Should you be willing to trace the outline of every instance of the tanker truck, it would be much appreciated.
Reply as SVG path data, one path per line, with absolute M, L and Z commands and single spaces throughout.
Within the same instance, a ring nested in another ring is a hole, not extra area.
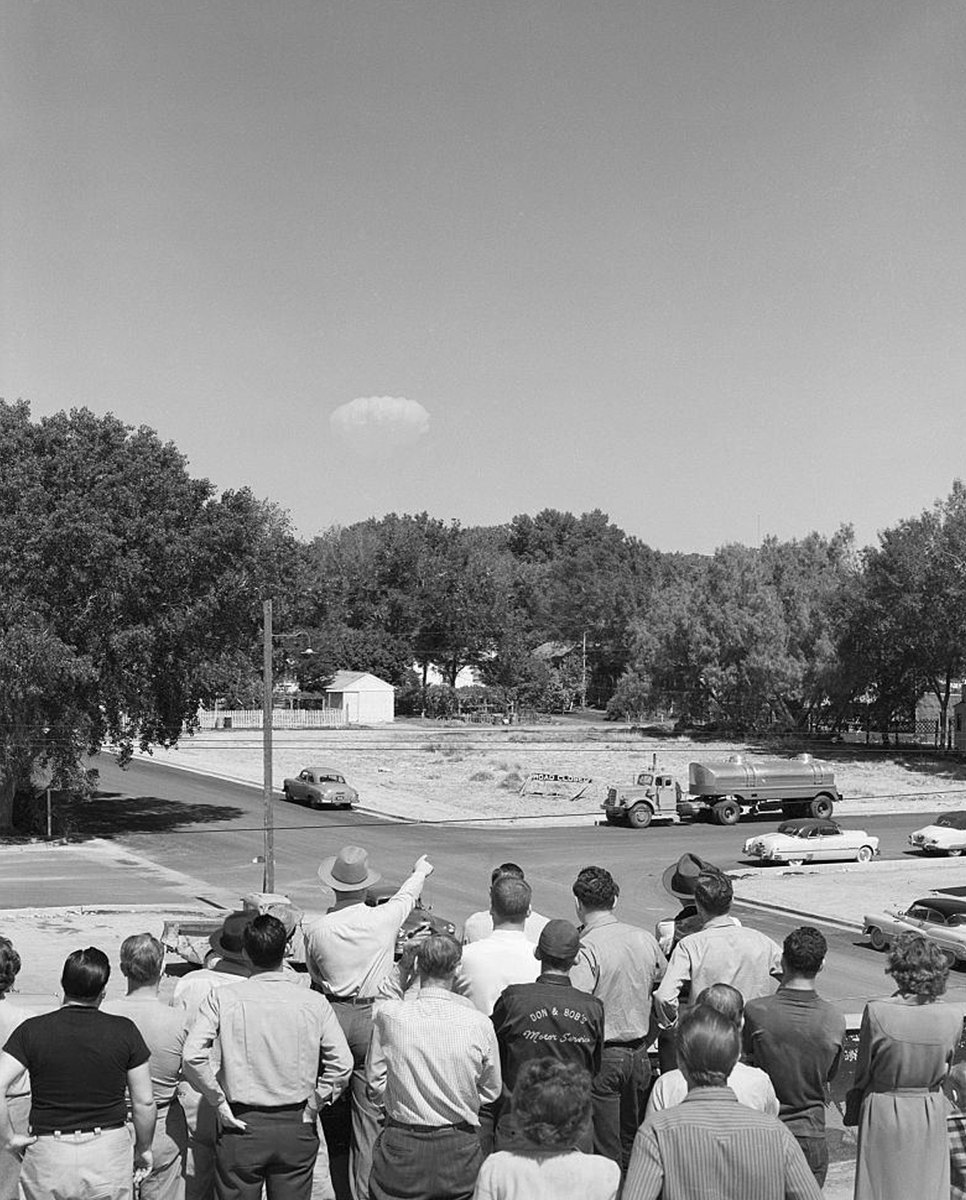
M 804 753 L 787 760 L 755 760 L 736 754 L 724 761 L 690 764 L 687 796 L 672 775 L 659 769 L 654 758 L 651 770 L 639 772 L 633 785 L 610 787 L 602 806 L 608 823 L 629 825 L 639 829 L 645 828 L 654 820 L 710 819 L 725 826 L 737 823 L 743 808 L 753 813 L 778 808 L 784 817 L 812 816 L 829 819 L 840 794 L 835 784 L 833 770 Z

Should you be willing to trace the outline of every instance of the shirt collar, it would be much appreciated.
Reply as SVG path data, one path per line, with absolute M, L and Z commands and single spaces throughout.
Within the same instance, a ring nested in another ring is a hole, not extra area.
M 723 927 L 737 927 L 736 919 L 727 914 L 722 914 L 708 919 L 704 926 L 704 929 Z
M 731 1087 L 725 1086 L 713 1086 L 703 1087 L 699 1086 L 689 1090 L 683 1102 L 707 1100 L 738 1103 L 737 1096 Z
M 538 977 L 537 982 L 554 986 L 564 986 L 568 987 L 572 986 L 569 976 L 553 972 L 542 972 Z
M 784 996 L 793 999 L 814 1000 L 818 998 L 817 992 L 813 989 L 790 988 L 779 985 L 778 991 Z
M 580 932 L 584 933 L 605 925 L 618 923 L 613 910 L 598 910 L 589 913 Z
M 414 1002 L 418 1003 L 422 999 L 440 999 L 476 1010 L 476 1006 L 469 998 L 458 994 L 446 988 L 431 985 L 421 987 L 419 992 Z

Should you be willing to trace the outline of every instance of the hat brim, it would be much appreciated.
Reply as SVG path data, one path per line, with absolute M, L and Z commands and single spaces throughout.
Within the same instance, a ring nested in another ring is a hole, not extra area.
M 667 893 L 678 899 L 687 900 L 693 900 L 693 889 L 689 891 L 673 887 L 673 880 L 678 870 L 679 863 L 676 862 L 664 870 L 662 877 L 662 883 Z M 701 865 L 701 871 L 716 871 L 719 869 L 711 864 L 695 858 Z
M 332 870 L 339 856 L 335 855 L 324 859 L 318 868 L 317 874 L 321 882 L 334 891 L 357 891 L 362 890 L 378 882 L 381 878 L 381 874 L 370 869 L 363 880 L 349 884 L 332 876 Z
M 212 950 L 223 957 L 238 961 L 246 961 L 244 950 L 240 949 L 232 949 L 225 947 L 222 941 L 222 931 L 220 930 L 209 936 L 209 942 Z

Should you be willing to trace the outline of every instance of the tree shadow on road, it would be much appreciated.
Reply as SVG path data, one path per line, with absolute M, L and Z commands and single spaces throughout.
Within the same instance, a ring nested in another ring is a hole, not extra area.
M 151 796 L 128 796 L 117 792 L 97 791 L 90 799 L 73 801 L 55 813 L 54 834 L 59 833 L 58 824 L 62 825 L 72 840 L 91 838 L 110 838 L 125 834 L 175 832 L 198 825 L 229 822 L 245 816 L 245 810 L 231 806 L 183 802 Z

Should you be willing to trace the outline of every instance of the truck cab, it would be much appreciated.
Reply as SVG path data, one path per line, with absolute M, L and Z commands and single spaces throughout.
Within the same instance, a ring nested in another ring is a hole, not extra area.
M 639 772 L 631 785 L 610 787 L 602 807 L 609 824 L 626 824 L 639 829 L 646 828 L 655 817 L 678 821 L 677 804 L 683 793 L 671 774 L 655 768 Z

